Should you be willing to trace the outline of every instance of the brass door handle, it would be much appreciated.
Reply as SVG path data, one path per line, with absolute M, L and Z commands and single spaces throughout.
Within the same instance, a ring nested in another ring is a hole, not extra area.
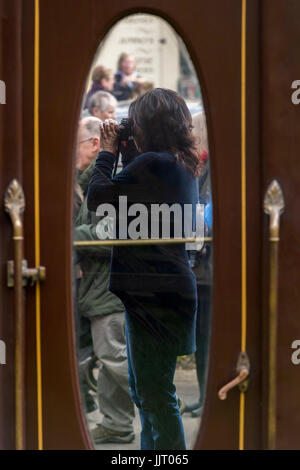
M 237 386 L 239 386 L 240 390 L 244 392 L 248 387 L 248 380 L 246 381 L 250 373 L 250 362 L 248 357 L 245 352 L 241 352 L 239 356 L 236 370 L 238 375 L 232 380 L 224 386 L 219 390 L 218 395 L 220 400 L 225 400 L 227 397 L 227 393 L 232 389 Z
M 273 451 L 276 447 L 276 421 L 277 405 L 276 388 L 277 340 L 278 314 L 278 306 L 277 302 L 278 290 L 278 275 L 279 269 L 278 262 L 280 234 L 280 217 L 284 210 L 285 205 L 282 190 L 277 180 L 273 180 L 268 187 L 264 199 L 264 212 L 269 215 L 270 268 L 269 275 L 269 329 L 268 333 L 269 339 L 268 366 L 268 449 Z
M 41 266 L 37 268 L 28 268 L 27 260 L 22 259 L 22 283 L 23 287 L 28 285 L 33 286 L 36 282 L 41 281 L 45 281 L 46 277 L 46 271 L 45 267 Z M 14 287 L 14 261 L 10 260 L 7 263 L 7 287 Z
M 24 332 L 24 321 L 22 291 L 22 268 L 23 246 L 23 227 L 22 216 L 25 206 L 25 198 L 22 188 L 17 180 L 13 180 L 9 185 L 6 191 L 4 199 L 4 209 L 10 216 L 13 228 L 14 254 L 14 305 L 15 327 L 15 441 L 16 449 L 20 450 L 24 449 L 25 443 L 25 401 L 24 392 L 25 388 L 24 377 L 24 371 L 25 367 L 24 362 L 25 343 Z
M 4 200 L 4 209 L 9 214 L 13 228 L 14 254 L 14 260 L 8 263 L 8 286 L 14 287 L 14 304 L 15 326 L 15 445 L 17 450 L 22 450 L 25 446 L 25 353 L 25 328 L 23 298 L 23 294 L 22 290 L 24 283 L 30 281 L 32 285 L 36 281 L 45 279 L 45 268 L 40 267 L 38 268 L 28 269 L 26 262 L 23 258 L 23 243 L 24 245 L 22 215 L 25 208 L 25 199 L 22 187 L 15 178 L 9 185 L 5 193 Z

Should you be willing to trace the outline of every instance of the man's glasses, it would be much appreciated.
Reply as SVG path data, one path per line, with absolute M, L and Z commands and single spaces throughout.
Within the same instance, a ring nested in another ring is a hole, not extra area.
M 78 144 L 81 144 L 82 143 L 93 139 L 93 137 L 89 137 L 91 138 L 87 138 L 78 142 Z

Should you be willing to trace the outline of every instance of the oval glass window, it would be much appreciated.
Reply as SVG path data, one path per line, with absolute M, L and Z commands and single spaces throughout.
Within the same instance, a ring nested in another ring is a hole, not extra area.
M 201 90 L 193 64 L 184 43 L 175 31 L 165 20 L 151 14 L 133 14 L 119 21 L 101 42 L 87 79 L 77 136 L 74 218 L 74 295 L 78 362 L 82 403 L 91 437 L 96 449 L 192 449 L 198 432 L 204 407 L 209 354 L 212 282 L 212 207 L 207 130 Z

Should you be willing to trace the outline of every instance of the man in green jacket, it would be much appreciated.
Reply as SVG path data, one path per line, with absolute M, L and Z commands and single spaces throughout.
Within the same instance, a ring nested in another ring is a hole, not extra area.
M 103 419 L 91 433 L 95 443 L 113 442 L 118 443 L 128 443 L 133 441 L 134 437 L 133 427 L 134 407 L 130 397 L 128 382 L 128 372 L 126 348 L 124 308 L 120 300 L 108 290 L 108 285 L 110 266 L 111 248 L 102 246 L 90 246 L 86 247 L 77 247 L 76 252 L 82 274 L 77 297 L 78 314 L 90 320 L 93 346 L 94 351 L 101 363 L 99 371 L 98 386 L 99 409 L 103 415 Z M 84 198 L 75 222 L 74 241 L 92 241 L 99 240 L 96 233 L 96 224 L 99 231 L 99 217 L 87 210 L 86 192 L 90 174 L 94 163 L 85 172 L 77 166 L 77 181 L 81 188 Z M 80 123 L 78 137 L 77 161 L 80 161 L 81 143 L 85 144 L 84 152 L 90 151 L 91 161 L 95 158 L 99 152 L 100 138 L 99 119 L 92 117 L 85 117 Z M 104 218 L 101 222 L 104 230 L 108 227 Z

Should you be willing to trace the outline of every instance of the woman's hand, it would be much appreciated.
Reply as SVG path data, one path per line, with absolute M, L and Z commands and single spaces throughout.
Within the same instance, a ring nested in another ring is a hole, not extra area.
M 116 120 L 108 119 L 104 121 L 104 123 L 100 122 L 100 151 L 105 151 L 113 153 L 115 155 L 117 154 L 118 144 L 118 133 L 119 125 Z

